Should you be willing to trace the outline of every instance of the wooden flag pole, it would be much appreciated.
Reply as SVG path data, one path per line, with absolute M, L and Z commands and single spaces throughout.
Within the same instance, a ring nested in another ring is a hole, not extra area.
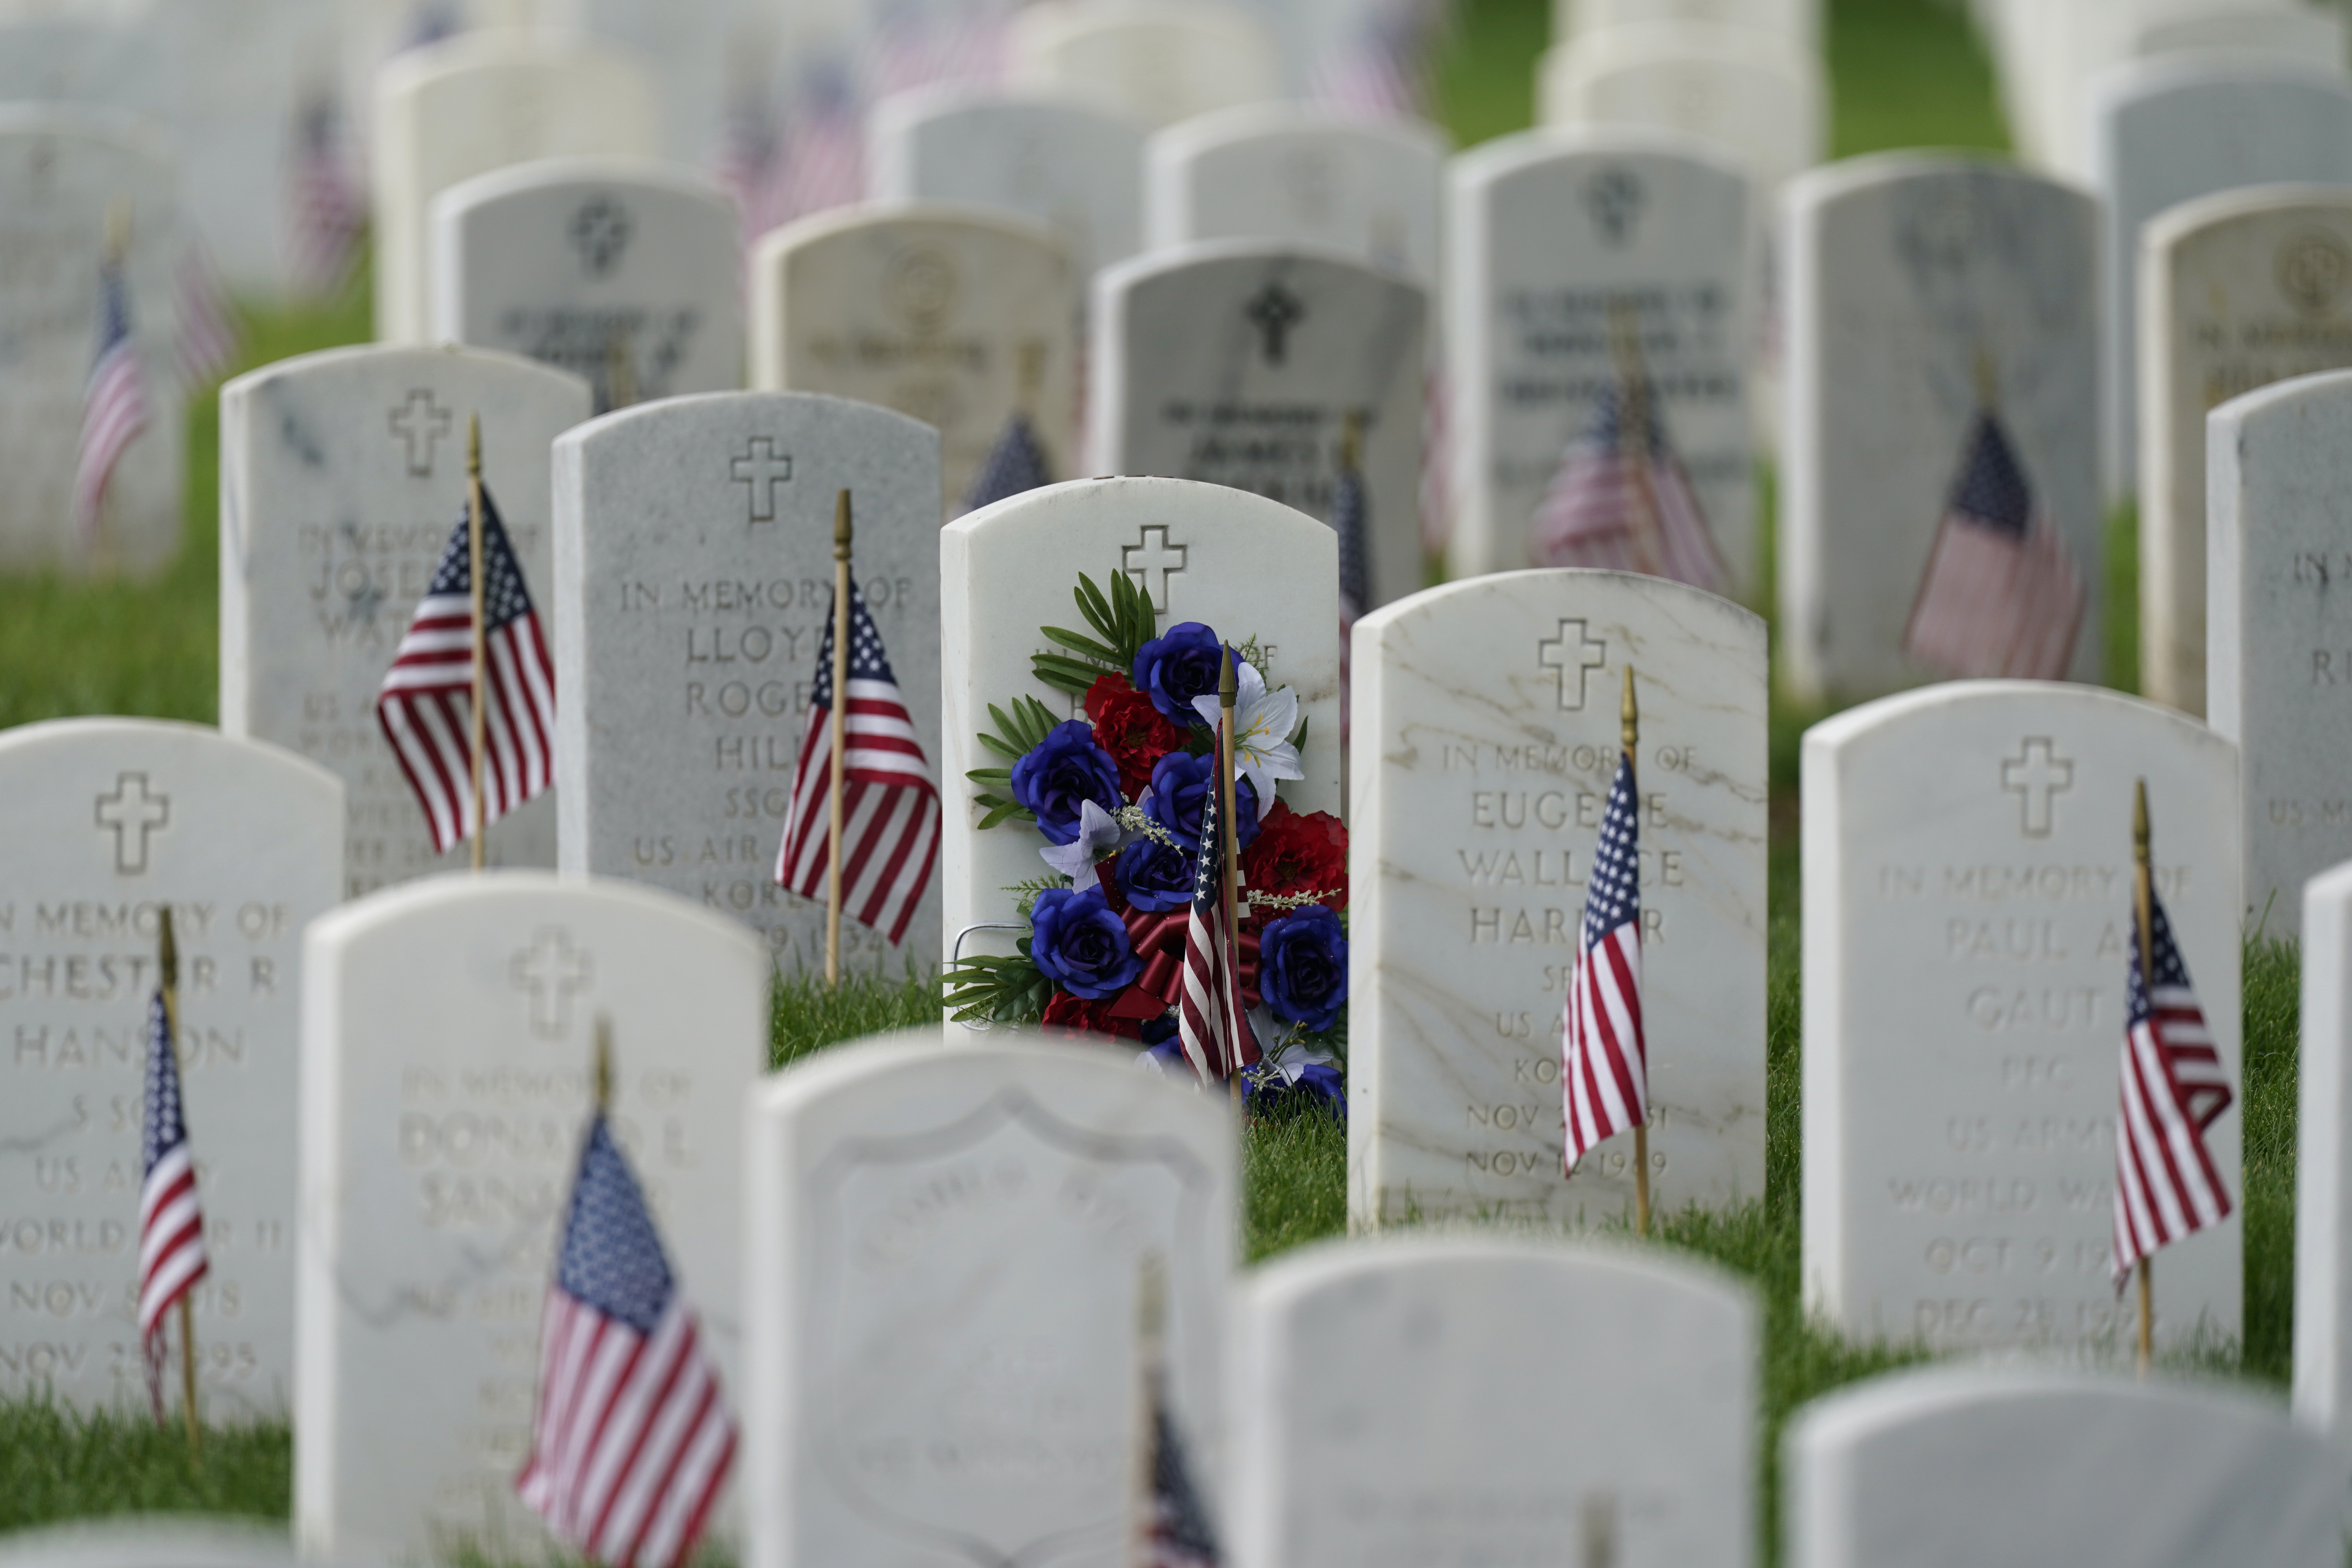
M 1144 1565 L 1154 1561 L 1151 1546 L 1155 1520 L 1155 1407 L 1164 1353 L 1166 1291 L 1164 1261 L 1157 1251 L 1145 1251 L 1138 1264 L 1137 1409 L 1135 1430 L 1133 1490 L 1134 1564 Z
M 485 798 L 487 653 L 484 571 L 484 511 L 479 419 L 477 413 L 469 418 L 467 465 L 468 481 L 467 513 L 471 595 L 472 676 L 470 726 L 470 782 L 473 829 L 471 849 L 471 868 L 478 872 L 485 868 L 486 803 Z
M 1646 1237 L 1651 1233 L 1651 1201 L 1647 1142 L 1648 1089 L 1645 1068 L 1643 1104 L 1634 1128 L 1635 1188 L 1636 1234 Z M 1624 668 L 1621 709 L 1621 736 L 1623 754 L 1630 776 L 1638 781 L 1638 751 L 1639 720 L 1633 668 L 1629 665 Z M 1637 791 L 1634 805 L 1638 821 L 1639 799 Z
M 600 1115 L 608 1113 L 611 1106 L 614 1075 L 611 1019 L 608 1014 L 599 1012 L 594 1020 L 592 1072 L 592 1088 L 593 1109 Z
M 2139 965 L 2143 987 L 2153 992 L 2151 831 L 2145 779 L 2136 780 L 2132 822 L 2132 837 L 2135 868 L 2134 895 Z M 2138 1312 L 2137 1364 L 2139 1375 L 2144 1379 L 2151 1373 L 2153 1347 L 2153 1302 L 2151 1260 L 2144 1252 L 2136 1265 Z
M 1219 808 L 1223 827 L 1222 837 L 1223 880 L 1222 896 L 1230 981 L 1229 989 L 1238 1000 L 1240 982 L 1239 927 L 1237 914 L 1238 859 L 1237 793 L 1234 781 L 1237 679 L 1234 651 L 1228 644 L 1223 650 L 1218 687 L 1221 717 L 1218 736 Z M 1236 1037 L 1230 1043 L 1234 1070 L 1228 1079 L 1233 1104 L 1239 1109 L 1244 1098 L 1240 1066 L 1242 1041 Z M 1233 1020 L 1240 1027 L 1248 1027 L 1245 1017 Z
M 837 988 L 843 897 L 843 847 L 845 832 L 845 721 L 849 699 L 846 689 L 851 629 L 850 602 L 853 524 L 851 491 L 845 488 L 837 492 L 835 531 L 835 572 L 830 750 L 827 905 L 825 974 L 828 986 Z
M 183 1102 L 184 1106 L 184 1083 L 179 1049 L 180 1028 L 177 1009 L 178 957 L 172 912 L 167 903 L 160 908 L 159 964 L 161 994 L 175 1077 L 183 1079 Z M 201 1463 L 200 1426 L 196 1386 L 196 1352 L 193 1329 L 192 1289 L 182 1292 L 177 1304 L 181 1334 L 184 1415 L 187 1441 L 192 1463 Z

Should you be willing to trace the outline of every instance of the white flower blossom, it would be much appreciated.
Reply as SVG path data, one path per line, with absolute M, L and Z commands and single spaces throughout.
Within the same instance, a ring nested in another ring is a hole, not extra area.
M 1044 847 L 1038 851 L 1046 864 L 1083 888 L 1098 860 L 1122 847 L 1134 835 L 1122 827 L 1116 817 L 1091 800 L 1082 801 L 1080 823 L 1076 838 L 1070 845 Z
M 1234 742 L 1236 776 L 1250 781 L 1261 817 L 1274 806 L 1276 780 L 1304 778 L 1298 751 L 1287 741 L 1297 721 L 1297 697 L 1287 686 L 1269 693 L 1262 675 L 1246 661 L 1236 661 L 1236 696 Z M 1193 705 L 1213 733 L 1222 719 L 1221 700 L 1214 693 L 1194 698 Z

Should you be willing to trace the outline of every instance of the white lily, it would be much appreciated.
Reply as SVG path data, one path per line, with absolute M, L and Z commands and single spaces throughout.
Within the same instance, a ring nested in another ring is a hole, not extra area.
M 1038 852 L 1048 865 L 1083 889 L 1098 860 L 1123 847 L 1133 835 L 1123 829 L 1115 817 L 1091 800 L 1083 801 L 1077 837 L 1069 845 L 1043 847 Z
M 1236 776 L 1250 781 L 1261 818 L 1275 804 L 1276 780 L 1304 778 L 1298 752 L 1287 739 L 1297 727 L 1297 700 L 1294 689 L 1286 687 L 1269 692 L 1261 674 L 1249 663 L 1237 660 L 1234 740 Z M 1194 698 L 1192 704 L 1213 732 L 1223 717 L 1219 698 L 1212 693 Z

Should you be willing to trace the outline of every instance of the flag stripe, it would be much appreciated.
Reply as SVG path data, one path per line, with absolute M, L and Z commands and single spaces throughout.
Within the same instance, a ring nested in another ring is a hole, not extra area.
M 2126 969 L 2126 1025 L 2120 1060 L 2112 1263 L 2118 1289 L 2140 1258 L 2224 1219 L 2232 1211 L 2228 1188 L 2205 1141 L 2204 1132 L 2232 1102 L 2233 1089 L 2195 997 L 2161 902 L 2151 894 L 2148 940 L 2154 976 L 2142 973 L 2139 922 L 2136 912 Z
M 1638 886 L 1638 807 L 1632 758 L 1621 755 L 1599 834 L 1562 1025 L 1563 1170 L 1570 1175 L 1584 1153 L 1612 1136 L 1639 1125 L 1646 1119 L 1646 1043 L 1641 1000 L 1641 909 Z

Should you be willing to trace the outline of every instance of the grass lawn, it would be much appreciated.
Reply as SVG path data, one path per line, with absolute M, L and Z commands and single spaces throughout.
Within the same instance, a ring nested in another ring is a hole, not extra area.
M 192 412 L 188 543 L 176 565 L 152 584 L 89 587 L 52 579 L 0 580 L 0 725 L 73 713 L 116 712 L 212 721 L 215 689 L 215 414 L 205 405 Z M 1795 806 L 1797 740 L 1809 715 L 1775 711 L 1772 729 L 1773 823 L 1769 933 L 1768 1183 L 1765 1197 L 1731 1213 L 1666 1215 L 1663 1243 L 1708 1258 L 1753 1281 L 1764 1308 L 1762 1497 L 1767 1561 L 1777 1561 L 1775 1449 L 1782 1418 L 1813 1394 L 1905 1360 L 1900 1351 L 1848 1344 L 1806 1322 L 1799 1305 L 1799 889 Z M 37 1403 L 0 1404 L 0 1530 L 58 1518 L 141 1510 L 205 1510 L 283 1518 L 289 1504 L 289 1436 L 283 1424 L 214 1431 L 202 1467 L 191 1467 L 175 1436 L 134 1415 L 76 1418 Z M 1839 155 L 1902 145 L 2004 147 L 1989 71 L 1965 29 L 1959 0 L 1832 0 L 1828 47 L 1834 85 L 1832 143 Z M 2294 950 L 2275 944 L 2249 950 L 2244 987 L 2245 1342 L 2206 1357 L 2208 1367 L 2283 1385 L 2288 1374 L 2291 1332 L 2297 970 Z M 1344 1229 L 1344 1132 L 1327 1118 L 1307 1113 L 1251 1127 L 1244 1152 L 1245 1247 L 1252 1262 Z M 1440 110 L 1463 146 L 1524 126 L 1531 114 L 1533 58 L 1548 38 L 1548 0 L 1459 0 L 1459 24 L 1437 68 Z M 774 1050 L 780 1064 L 841 1039 L 937 1017 L 936 986 L 860 982 L 834 996 L 803 982 L 778 986 Z M 367 335 L 363 288 L 333 310 L 257 319 L 246 355 L 249 364 Z M 2110 522 L 2110 679 L 2128 689 L 2136 679 L 2131 518 L 2124 513 Z

